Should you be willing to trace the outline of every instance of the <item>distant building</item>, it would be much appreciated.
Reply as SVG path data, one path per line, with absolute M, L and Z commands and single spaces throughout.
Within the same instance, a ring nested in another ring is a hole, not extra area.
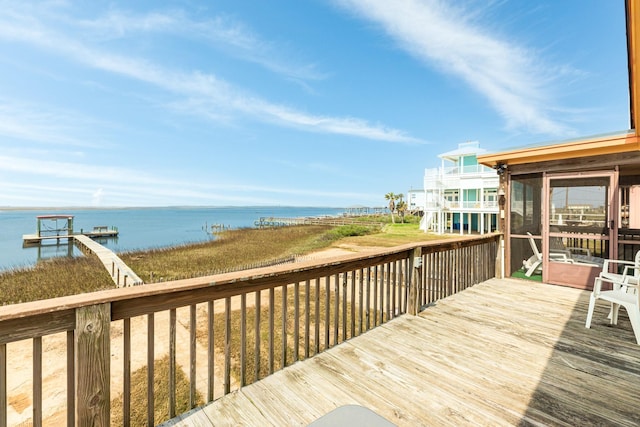
M 499 178 L 495 170 L 479 164 L 476 156 L 487 151 L 479 147 L 479 143 L 474 141 L 459 144 L 458 149 L 438 155 L 441 160 L 441 168 L 426 169 L 424 177 L 424 188 L 422 200 L 424 213 L 420 227 L 424 232 L 431 231 L 439 234 L 446 233 L 476 233 L 483 234 L 497 229 L 498 202 L 498 192 Z M 416 205 L 419 200 L 416 195 Z
M 417 215 L 422 215 L 424 212 L 426 204 L 426 197 L 424 189 L 416 190 L 412 189 L 407 192 L 407 208 L 410 213 Z

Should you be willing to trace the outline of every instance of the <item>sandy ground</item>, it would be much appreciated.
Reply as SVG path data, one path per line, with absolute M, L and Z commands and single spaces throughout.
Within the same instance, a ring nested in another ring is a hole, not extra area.
M 33 344 L 31 340 L 7 344 L 7 378 L 8 426 L 32 426 L 33 407 L 32 402 L 33 378 Z M 43 425 L 57 426 L 66 424 L 66 334 L 57 334 L 43 337 Z M 122 321 L 112 323 L 111 332 L 111 399 L 117 397 L 122 392 L 123 370 L 123 356 Z M 146 365 L 147 353 L 147 316 L 131 319 L 131 339 L 132 345 L 131 366 L 132 372 Z M 161 312 L 154 315 L 155 341 L 155 358 L 159 359 L 168 354 L 169 338 L 169 312 Z M 177 345 L 179 349 L 189 349 L 189 321 L 190 313 L 188 307 L 177 310 Z M 378 249 L 344 245 L 323 250 L 304 257 L 303 259 L 323 259 L 356 252 L 365 252 Z M 197 343 L 197 388 L 203 396 L 207 396 L 207 370 L 206 365 L 207 349 Z M 214 391 L 216 397 L 223 395 L 223 354 L 216 355 Z M 188 351 L 178 351 L 177 362 L 188 378 L 189 356 Z M 224 301 L 216 301 L 214 312 L 222 312 L 224 308 Z M 206 316 L 206 307 L 198 307 L 198 317 Z M 238 309 L 240 304 L 239 298 L 233 298 L 232 309 Z M 254 304 L 254 298 L 247 298 L 247 306 Z M 232 384 L 231 389 L 237 388 L 237 384 Z M 265 292 L 263 298 L 269 298 Z

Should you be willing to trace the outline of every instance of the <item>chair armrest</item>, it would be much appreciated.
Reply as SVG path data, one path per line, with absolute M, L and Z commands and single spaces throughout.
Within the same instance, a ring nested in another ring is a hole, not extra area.
M 571 257 L 564 253 L 558 252 L 553 252 L 549 254 L 549 260 L 552 261 L 566 263 L 574 264 L 575 262 Z
M 590 257 L 591 255 L 591 253 L 589 249 L 585 248 L 574 247 L 570 247 L 568 248 L 571 253 L 579 253 L 582 255 L 584 255 Z
M 635 263 L 633 262 L 623 260 L 611 259 L 606 259 L 603 265 L 602 272 L 609 272 L 609 268 L 610 264 L 613 264 L 617 266 L 625 265 L 628 266 L 635 266 Z
M 622 275 L 622 281 L 629 284 L 638 284 L 640 280 L 640 278 L 638 275 L 640 271 L 635 265 L 633 266 L 625 266 Z

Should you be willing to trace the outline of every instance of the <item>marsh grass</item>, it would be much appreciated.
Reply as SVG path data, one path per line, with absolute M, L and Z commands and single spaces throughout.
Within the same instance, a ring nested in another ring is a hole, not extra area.
M 330 245 L 338 237 L 328 234 L 332 227 L 324 226 L 300 226 L 269 229 L 243 229 L 224 232 L 214 241 L 170 248 L 124 253 L 119 256 L 147 283 L 163 280 L 172 280 L 192 277 L 254 266 L 295 254 L 301 254 Z M 40 262 L 33 268 L 17 268 L 0 273 L 0 305 L 6 305 L 52 298 L 114 288 L 114 283 L 100 261 L 94 256 L 72 258 L 55 258 Z
M 169 420 L 169 390 L 168 386 L 169 370 L 169 359 L 168 355 L 160 359 L 156 360 L 154 364 L 154 419 L 156 424 Z M 132 373 L 131 384 L 131 409 L 130 420 L 131 426 L 147 426 L 147 370 L 146 366 Z M 176 413 L 180 414 L 190 410 L 189 402 L 190 390 L 189 381 L 181 369 L 176 369 Z M 122 412 L 123 402 L 122 395 L 111 401 L 111 427 L 123 426 L 123 417 Z M 202 405 L 204 401 L 203 397 L 196 390 L 196 405 Z
M 80 257 L 78 258 L 56 258 L 41 262 L 32 268 L 8 270 L 0 273 L 0 305 L 6 305 L 71 295 L 113 288 L 114 284 L 101 262 L 95 257 Z
M 330 245 L 337 238 L 329 234 L 331 226 L 293 226 L 279 228 L 230 230 L 222 233 L 214 241 L 169 248 L 127 253 L 120 255 L 124 262 L 129 266 L 147 283 L 195 277 L 262 265 L 269 262 L 281 260 L 291 256 L 304 253 Z

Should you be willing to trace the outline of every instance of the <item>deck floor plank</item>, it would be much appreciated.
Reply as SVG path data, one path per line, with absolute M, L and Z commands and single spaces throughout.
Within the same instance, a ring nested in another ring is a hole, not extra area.
M 209 404 L 199 411 L 187 414 L 171 421 L 176 426 L 233 425 L 305 425 L 343 404 L 357 404 L 367 407 L 397 425 L 493 426 L 526 425 L 616 425 L 627 426 L 640 425 L 640 346 L 636 345 L 626 313 L 622 309 L 619 326 L 608 326 L 608 305 L 598 304 L 591 329 L 584 328 L 589 292 L 581 290 L 510 279 L 493 279 L 431 305 L 417 316 L 402 316 L 310 359 L 300 362 Z

